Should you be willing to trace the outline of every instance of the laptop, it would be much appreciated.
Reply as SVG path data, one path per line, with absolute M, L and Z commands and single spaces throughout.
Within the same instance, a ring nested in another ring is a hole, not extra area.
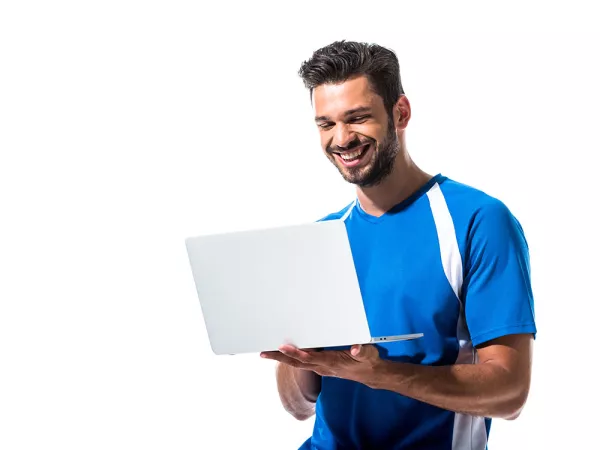
M 189 237 L 185 242 L 194 281 L 212 351 L 218 355 L 252 353 L 277 350 L 282 344 L 290 344 L 300 348 L 344 347 L 350 345 L 399 341 L 419 338 L 423 333 L 412 333 L 399 329 L 396 336 L 371 336 L 345 224 L 341 219 L 290 226 Z

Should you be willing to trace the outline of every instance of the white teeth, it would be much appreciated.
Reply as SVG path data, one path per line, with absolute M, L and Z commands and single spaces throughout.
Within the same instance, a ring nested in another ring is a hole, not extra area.
M 363 152 L 365 148 L 365 147 L 362 148 L 356 151 L 350 153 L 346 153 L 340 154 L 340 156 L 343 160 L 348 161 L 355 159 L 360 156 Z

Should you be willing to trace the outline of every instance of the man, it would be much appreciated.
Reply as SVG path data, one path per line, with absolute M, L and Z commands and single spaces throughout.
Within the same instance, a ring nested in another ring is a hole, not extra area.
M 529 392 L 533 340 L 536 333 L 527 244 L 520 224 L 502 202 L 482 192 L 441 175 L 431 176 L 420 169 L 411 159 L 405 146 L 405 133 L 412 111 L 401 85 L 398 61 L 393 52 L 380 46 L 341 41 L 318 50 L 301 68 L 300 73 L 310 93 L 325 155 L 335 165 L 345 180 L 357 186 L 357 201 L 322 220 L 345 220 L 372 335 L 424 332 L 424 337 L 416 340 L 319 351 L 282 346 L 279 351 L 261 354 L 277 361 L 277 385 L 283 405 L 297 419 L 304 420 L 316 414 L 313 434 L 302 449 L 486 449 L 492 418 L 515 419 L 524 406 Z

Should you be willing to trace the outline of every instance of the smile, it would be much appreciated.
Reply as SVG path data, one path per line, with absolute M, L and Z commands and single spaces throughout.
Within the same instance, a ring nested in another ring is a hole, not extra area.
M 336 157 L 344 166 L 348 167 L 352 167 L 358 165 L 361 161 L 370 148 L 370 144 L 366 144 L 355 150 L 348 152 L 338 153 L 334 153 Z

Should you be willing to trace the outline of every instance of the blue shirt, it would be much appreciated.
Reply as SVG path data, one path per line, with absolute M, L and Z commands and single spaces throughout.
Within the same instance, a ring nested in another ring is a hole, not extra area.
M 474 347 L 495 338 L 515 333 L 536 333 L 533 298 L 530 281 L 528 247 L 521 225 L 502 202 L 476 189 L 438 174 L 412 196 L 379 217 L 368 215 L 357 202 L 321 220 L 341 219 L 345 221 L 372 337 L 424 332 L 424 337 L 415 340 L 377 344 L 381 357 L 388 360 L 428 365 L 474 364 L 478 359 Z M 455 449 L 486 450 L 491 419 L 473 417 L 444 410 L 390 391 L 372 389 L 359 383 L 337 378 L 323 377 L 321 393 L 318 397 L 313 435 L 302 445 L 301 450 L 382 449 L 390 450 L 427 449 Z

